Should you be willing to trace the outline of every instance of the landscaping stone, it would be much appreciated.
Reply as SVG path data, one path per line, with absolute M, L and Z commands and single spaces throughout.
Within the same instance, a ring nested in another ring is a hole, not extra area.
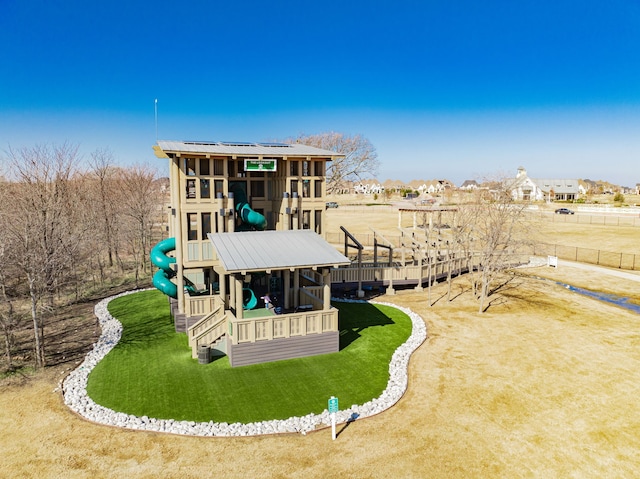
M 87 394 L 86 389 L 89 373 L 119 341 L 122 333 L 122 324 L 110 315 L 107 308 L 108 303 L 115 298 L 140 291 L 136 290 L 111 297 L 101 301 L 96 305 L 94 310 L 100 324 L 102 333 L 99 339 L 80 365 L 66 377 L 62 385 L 64 401 L 69 408 L 92 422 L 131 429 L 197 436 L 249 436 L 295 432 L 305 434 L 321 427 L 331 426 L 331 414 L 326 410 L 319 414 L 311 414 L 301 417 L 244 424 L 240 423 L 226 423 L 162 420 L 145 416 L 139 417 L 116 412 L 95 403 Z M 409 309 L 388 303 L 370 301 L 377 304 L 390 306 L 400 310 L 409 316 L 412 322 L 412 333 L 405 343 L 396 350 L 389 365 L 390 378 L 386 388 L 379 397 L 360 405 L 352 405 L 350 408 L 336 412 L 336 423 L 343 423 L 377 414 L 391 407 L 398 402 L 406 390 L 408 382 L 407 370 L 410 356 L 426 339 L 426 326 L 421 317 Z M 361 300 L 348 300 L 332 298 L 336 301 L 353 302 L 365 302 Z

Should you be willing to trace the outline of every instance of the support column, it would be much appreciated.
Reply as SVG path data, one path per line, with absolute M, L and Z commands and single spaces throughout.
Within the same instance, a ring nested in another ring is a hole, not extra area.
M 292 229 L 295 230 L 299 230 L 300 216 L 301 214 L 299 197 L 297 192 L 292 193 L 292 202 L 291 204 L 292 210 L 295 210 L 295 214 L 292 214 L 292 224 L 293 222 Z
M 243 283 L 241 275 L 234 275 L 236 284 L 235 283 L 236 295 L 236 311 L 235 315 L 237 319 L 243 319 Z
M 218 274 L 219 288 L 219 293 L 221 298 L 223 302 L 224 308 L 225 310 L 228 309 L 227 291 L 226 284 L 226 275 L 222 274 Z
M 216 233 L 224 232 L 225 231 L 224 227 L 224 223 L 226 214 L 225 212 L 223 194 L 222 192 L 218 192 L 216 196 L 216 207 L 218 208 L 218 212 L 216 228 Z
M 322 270 L 323 286 L 323 310 L 328 310 L 331 306 L 331 280 L 330 269 L 326 268 Z
M 182 213 L 182 198 L 181 193 L 185 189 L 181 187 L 180 176 L 180 157 L 176 157 L 171 160 L 170 169 L 170 176 L 172 209 L 171 213 L 174 226 L 173 231 L 176 243 L 175 258 L 176 256 L 176 278 L 177 290 L 178 312 L 184 314 L 185 312 L 185 302 L 184 281 L 183 272 L 184 268 L 183 263 L 183 252 Z
M 283 192 L 283 197 L 280 210 L 280 214 L 283 219 L 283 227 L 278 229 L 285 230 L 290 230 L 290 220 L 291 210 L 289 196 L 289 192 Z
M 229 309 L 235 310 L 234 311 L 235 314 L 236 300 L 236 294 L 235 275 L 231 273 L 228 277 L 229 285 Z
M 296 308 L 299 306 L 299 299 L 300 293 L 299 295 L 300 281 L 300 271 L 301 270 L 297 269 L 294 272 L 294 278 L 293 295 L 294 293 L 293 302 L 293 307 Z
M 229 191 L 228 196 L 227 208 L 230 212 L 227 218 L 227 230 L 225 231 L 231 232 L 235 232 L 235 202 L 233 193 Z
M 391 275 L 389 279 L 389 285 L 387 289 L 386 290 L 386 294 L 393 295 L 395 295 L 395 290 L 393 287 L 393 270 L 396 268 L 391 268 Z
M 284 300 L 283 307 L 287 309 L 291 307 L 291 302 L 290 279 L 290 274 L 291 274 L 290 270 L 284 270 L 283 275 L 283 286 Z

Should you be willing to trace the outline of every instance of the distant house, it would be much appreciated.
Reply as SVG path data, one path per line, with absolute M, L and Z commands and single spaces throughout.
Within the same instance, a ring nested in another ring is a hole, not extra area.
M 544 199 L 544 194 L 535 181 L 528 177 L 525 167 L 518 167 L 517 174 L 514 182 L 510 187 L 512 196 L 514 199 L 526 201 L 539 201 Z
M 577 179 L 533 179 L 529 178 L 524 167 L 519 167 L 517 173 L 514 183 L 511 188 L 513 198 L 526 201 L 571 201 L 577 199 L 580 193 L 579 183 Z
M 640 183 L 637 183 L 635 187 L 635 193 L 636 195 L 640 195 Z
M 580 194 L 584 194 L 595 193 L 598 189 L 598 185 L 596 182 L 589 179 L 582 179 L 584 180 L 579 180 L 579 184 Z
M 460 187 L 460 189 L 467 190 L 475 190 L 479 188 L 479 185 L 476 180 L 465 180 Z
M 354 192 L 357 194 L 367 194 L 365 195 L 374 194 L 382 194 L 386 188 L 376 180 L 373 180 L 369 180 L 359 183 L 354 186 Z
M 450 189 L 454 186 L 450 181 L 445 179 L 446 180 L 433 180 L 425 182 L 418 190 L 422 193 L 434 194 L 443 193 L 445 190 Z

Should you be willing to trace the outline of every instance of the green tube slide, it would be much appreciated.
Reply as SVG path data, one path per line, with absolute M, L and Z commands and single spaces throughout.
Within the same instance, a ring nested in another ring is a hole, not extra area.
M 153 285 L 159 290 L 168 296 L 177 299 L 177 285 L 171 280 L 175 275 L 172 265 L 176 263 L 176 258 L 167 256 L 168 252 L 175 250 L 176 244 L 175 238 L 171 237 L 161 241 L 154 246 L 150 253 L 151 262 L 160 269 L 154 275 L 152 281 Z M 253 309 L 257 306 L 258 300 L 253 291 L 249 288 L 243 288 L 243 309 L 248 310 Z M 192 294 L 206 294 L 208 291 L 201 292 L 196 290 L 194 285 L 185 278 L 185 288 Z
M 249 288 L 243 288 L 243 310 L 249 310 L 254 309 L 257 305 L 258 301 L 256 296 L 254 292 Z
M 234 193 L 235 209 L 244 223 L 252 226 L 258 230 L 263 230 L 266 228 L 267 224 L 266 218 L 261 214 L 253 210 L 249 204 L 243 187 L 237 184 L 230 185 L 230 191 Z
M 159 290 L 168 296 L 173 298 L 177 298 L 177 285 L 170 280 L 175 274 L 172 268 L 172 264 L 176 263 L 176 258 L 167 256 L 168 252 L 175 250 L 176 244 L 175 238 L 171 237 L 163 240 L 156 244 L 152 249 L 150 253 L 150 259 L 152 263 L 160 269 L 154 275 L 152 281 L 153 285 Z

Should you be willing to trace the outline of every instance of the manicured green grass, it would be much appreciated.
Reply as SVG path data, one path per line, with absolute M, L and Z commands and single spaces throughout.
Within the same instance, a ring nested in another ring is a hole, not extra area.
M 340 313 L 340 352 L 312 357 L 235 368 L 231 368 L 226 356 L 206 365 L 199 364 L 197 359 L 192 359 L 185 334 L 175 334 L 165 295 L 156 291 L 145 291 L 115 299 L 109 305 L 109 312 L 124 325 L 121 341 L 96 367 L 90 375 L 87 390 L 90 397 L 100 405 L 133 415 L 184 420 L 246 423 L 322 412 L 327 406 L 327 399 L 333 395 L 339 397 L 341 409 L 363 403 L 380 395 L 388 382 L 388 364 L 393 353 L 411 334 L 411 322 L 408 316 L 395 308 L 365 304 L 337 303 Z

